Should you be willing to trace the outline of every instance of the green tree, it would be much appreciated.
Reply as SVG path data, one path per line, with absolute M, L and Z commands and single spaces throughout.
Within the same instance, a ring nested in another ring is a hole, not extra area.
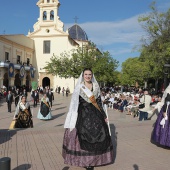
M 118 66 L 118 61 L 112 58 L 112 57 L 109 52 L 103 52 L 99 51 L 93 43 L 89 43 L 89 44 L 82 48 L 80 47 L 77 49 L 70 52 L 66 52 L 62 53 L 59 57 L 57 56 L 53 56 L 47 64 L 45 68 L 48 73 L 51 74 L 61 77 L 66 78 L 71 78 L 71 77 L 75 79 L 78 78 L 84 68 L 92 68 L 93 71 L 96 76 L 97 80 L 101 82 L 113 82 L 115 76 L 114 72 Z
M 144 16 L 139 17 L 139 21 L 142 25 L 143 28 L 147 34 L 147 38 L 144 39 L 141 50 L 140 60 L 144 62 L 145 61 L 149 67 L 150 72 L 150 76 L 156 80 L 157 80 L 162 77 L 163 73 L 164 64 L 166 63 L 170 63 L 170 13 L 170 9 L 166 12 L 159 12 L 157 8 L 156 7 L 155 2 L 153 2 L 150 7 L 152 11 L 148 14 Z
M 139 85 L 143 85 L 145 80 L 147 79 L 148 75 L 148 68 L 147 63 L 139 60 L 139 57 L 135 57 L 137 58 L 130 58 L 126 60 L 126 61 L 122 63 L 122 67 L 121 84 L 124 85 L 136 85 L 137 82 Z
M 96 57 L 94 66 L 92 67 L 94 72 L 96 76 L 98 81 L 108 83 L 114 82 L 115 80 L 115 71 L 118 66 L 118 61 L 114 60 L 108 51 L 106 52 L 102 52 L 100 56 L 99 54 L 98 57 Z

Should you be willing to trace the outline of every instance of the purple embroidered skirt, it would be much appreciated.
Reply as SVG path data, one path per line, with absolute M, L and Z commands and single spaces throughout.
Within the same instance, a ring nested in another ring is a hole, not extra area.
M 157 143 L 164 146 L 170 147 L 170 119 L 169 121 L 170 117 L 170 106 L 169 106 L 167 114 L 168 120 L 165 121 L 165 125 L 164 128 L 161 124 L 160 126 L 160 123 L 163 117 L 163 109 L 161 109 L 161 110 L 156 121 L 153 132 L 152 136 L 152 140 Z
M 77 134 L 77 132 L 76 128 L 71 131 L 68 129 L 65 130 L 64 138 L 63 143 L 63 152 L 62 154 L 64 159 L 64 163 L 69 165 L 81 167 L 94 166 L 94 167 L 107 165 L 112 164 L 113 164 L 114 160 L 113 150 L 113 146 L 111 142 L 110 147 L 106 150 L 101 152 L 95 153 L 97 152 L 92 152 L 86 151 L 81 149 L 80 146 Z

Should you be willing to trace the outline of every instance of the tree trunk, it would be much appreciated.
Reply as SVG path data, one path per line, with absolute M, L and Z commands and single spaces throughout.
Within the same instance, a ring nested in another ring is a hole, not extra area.
M 164 74 L 164 91 L 167 87 L 167 74 Z
M 145 81 L 144 89 L 145 88 L 146 90 L 147 86 L 147 81 Z
M 137 81 L 136 82 L 136 87 L 137 89 L 139 85 Z
M 155 82 L 155 91 L 157 94 L 158 90 L 158 79 L 156 79 Z

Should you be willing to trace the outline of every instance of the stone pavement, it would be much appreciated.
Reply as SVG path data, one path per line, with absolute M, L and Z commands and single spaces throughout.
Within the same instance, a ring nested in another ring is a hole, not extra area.
M 12 113 L 8 113 L 6 103 L 0 102 L 0 158 L 7 156 L 11 158 L 11 166 L 12 170 L 83 170 L 83 168 L 72 167 L 63 163 L 62 152 L 62 143 L 64 131 L 63 126 L 70 101 L 70 97 L 64 97 L 60 94 L 55 94 L 55 100 L 52 113 L 53 115 L 53 119 L 49 121 L 45 121 L 39 120 L 36 117 L 39 108 L 32 108 L 34 125 L 33 129 L 8 130 L 13 117 L 15 108 L 13 103 Z M 154 120 L 148 121 L 138 122 L 137 118 L 125 115 L 127 114 L 111 110 L 108 110 L 109 115 L 112 134 L 112 138 L 114 146 L 115 162 L 113 165 L 102 167 L 95 168 L 95 170 L 169 170 L 169 154 L 170 150 L 167 148 L 158 147 L 150 141 L 151 135 L 153 128 Z

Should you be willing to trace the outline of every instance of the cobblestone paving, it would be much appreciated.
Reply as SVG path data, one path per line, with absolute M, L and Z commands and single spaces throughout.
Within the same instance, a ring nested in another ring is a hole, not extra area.
M 7 156 L 11 158 L 11 166 L 12 170 L 83 170 L 83 168 L 72 167 L 63 163 L 62 152 L 62 144 L 64 131 L 63 126 L 70 101 L 70 97 L 66 97 L 55 93 L 55 100 L 52 113 L 53 115 L 53 119 L 49 121 L 45 121 L 39 120 L 36 117 L 39 108 L 32 108 L 34 125 L 34 129 L 26 129 L 10 130 L 8 129 L 11 123 L 14 114 L 15 108 L 13 103 L 12 109 L 12 113 L 8 113 L 6 103 L 0 100 L 0 158 Z M 125 114 L 127 113 L 122 113 L 109 109 L 108 111 L 110 120 L 110 124 L 112 133 L 112 138 L 114 146 L 115 160 L 115 164 L 108 166 L 95 168 L 95 170 L 169 170 L 169 157 L 170 149 L 160 147 L 150 142 L 151 135 L 153 128 L 154 122 L 153 120 L 149 121 L 138 122 L 137 118 L 134 118 Z

